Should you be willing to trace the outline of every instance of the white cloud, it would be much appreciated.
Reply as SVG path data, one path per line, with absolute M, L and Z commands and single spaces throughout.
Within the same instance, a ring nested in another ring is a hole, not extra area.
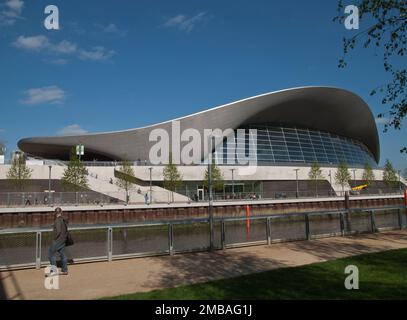
M 66 97 L 65 91 L 56 86 L 49 86 L 45 87 L 37 88 L 32 88 L 25 91 L 26 98 L 20 102 L 23 104 L 29 105 L 48 104 L 59 104 L 63 103 Z
M 40 51 L 50 46 L 50 45 L 49 41 L 47 37 L 42 35 L 37 35 L 39 36 L 24 37 L 26 36 L 19 36 L 15 42 L 14 41 L 12 45 L 18 48 L 26 50 L 36 51 Z
M 56 59 L 48 61 L 46 62 L 50 62 L 52 64 L 62 66 L 62 65 L 66 65 L 68 62 L 68 60 L 66 59 L 58 58 L 60 59 Z
M 375 118 L 376 125 L 377 124 L 381 125 L 390 124 L 390 122 L 391 122 L 389 118 L 383 117 L 379 117 Z
M 61 53 L 66 54 L 68 54 L 76 52 L 77 49 L 77 45 L 68 41 L 64 40 L 55 45 L 52 45 L 51 50 Z
M 106 33 L 112 34 L 116 34 L 120 36 L 124 36 L 126 35 L 126 31 L 120 29 L 117 25 L 113 23 L 109 23 L 109 24 L 105 26 L 100 24 L 95 24 L 95 26 L 101 30 Z
M 18 19 L 22 19 L 21 15 L 23 7 L 24 7 L 24 1 L 18 0 L 8 0 L 0 7 L 4 8 L 0 11 L 0 25 L 10 26 L 15 24 L 15 23 Z
M 86 134 L 88 131 L 82 128 L 80 125 L 76 124 L 71 124 L 73 125 L 69 125 L 61 129 L 56 133 L 59 135 L 65 136 L 72 135 L 77 135 Z
M 77 46 L 78 45 L 67 40 L 63 40 L 58 43 L 54 44 L 45 36 L 41 35 L 36 36 L 19 36 L 12 44 L 15 48 L 23 49 L 29 51 L 33 51 L 37 52 L 44 51 L 48 53 L 70 55 L 74 55 L 80 59 L 85 60 L 100 61 L 104 61 L 108 60 L 115 55 L 115 51 L 105 48 L 101 46 L 96 46 L 90 49 L 84 49 Z M 66 64 L 68 60 L 64 59 L 51 59 L 50 63 L 59 64 Z
M 205 21 L 208 17 L 206 12 L 201 12 L 196 15 L 191 17 L 185 16 L 187 15 L 180 14 L 169 19 L 164 25 L 166 27 L 170 27 L 177 28 L 188 33 L 192 32 L 196 25 Z
M 83 60 L 102 61 L 104 61 L 110 59 L 115 53 L 115 51 L 106 49 L 106 48 L 99 46 L 92 48 L 92 50 L 80 50 L 79 53 L 79 58 Z

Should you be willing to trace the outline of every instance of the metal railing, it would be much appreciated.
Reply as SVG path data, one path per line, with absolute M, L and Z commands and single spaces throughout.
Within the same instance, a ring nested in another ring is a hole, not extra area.
M 64 205 L 90 205 L 124 203 L 117 198 L 118 193 L 112 193 L 104 194 L 93 192 L 85 192 L 79 191 L 77 192 L 4 192 L 0 193 L 0 206 L 13 207 L 45 206 Z
M 213 201 L 225 201 L 248 200 L 277 200 L 303 198 L 301 199 L 312 198 L 326 198 L 337 197 L 342 198 L 345 196 L 345 192 L 336 192 L 332 190 L 327 190 L 315 192 L 316 191 L 296 191 L 289 190 L 287 191 L 278 191 L 263 193 L 265 192 L 235 192 L 234 194 L 229 192 L 225 193 L 221 192 L 212 193 Z M 382 196 L 389 195 L 403 195 L 404 190 L 386 189 L 379 192 L 350 193 L 350 197 L 367 196 L 374 196 L 378 195 Z M 197 192 L 188 191 L 186 194 L 191 200 L 197 202 L 208 201 L 208 194 L 206 193 L 199 199 Z M 185 193 L 183 190 L 179 190 L 180 194 Z
M 111 192 L 101 193 L 91 191 L 65 192 L 0 192 L 0 206 L 7 207 L 19 207 L 67 205 L 101 205 L 124 204 L 125 190 Z M 272 200 L 326 198 L 343 198 L 344 194 L 334 194 L 331 192 L 323 192 L 316 194 L 312 192 L 299 192 L 297 195 L 296 191 L 284 191 L 265 194 L 257 192 L 236 192 L 235 194 L 227 193 L 213 193 L 213 202 L 226 201 L 251 201 Z M 148 188 L 144 187 L 143 190 L 139 190 L 133 189 L 129 191 L 129 204 L 150 204 L 151 202 L 155 204 L 188 203 L 201 203 L 208 202 L 208 195 L 204 194 L 202 198 L 198 198 L 197 192 L 189 192 L 185 195 L 181 193 L 176 194 L 169 191 L 159 191 L 153 190 L 151 194 Z M 391 190 L 377 194 L 353 194 L 349 196 L 352 198 L 367 196 L 390 196 L 398 195 L 402 196 L 403 192 Z M 147 202 L 144 196 L 147 192 L 148 195 Z
M 280 242 L 312 239 L 321 237 L 340 236 L 357 233 L 370 233 L 385 230 L 407 228 L 407 207 L 384 207 L 360 210 L 279 214 L 244 217 L 235 217 L 215 218 L 214 223 L 214 249 L 223 249 L 255 245 L 262 245 Z M 74 246 L 66 248 L 68 256 L 75 263 L 97 261 L 109 261 L 128 258 L 148 256 L 167 255 L 184 252 L 205 251 L 210 248 L 209 219 L 193 219 L 156 222 L 148 222 L 99 226 L 69 227 L 75 242 Z M 49 227 L 40 229 L 18 229 L 0 230 L 0 269 L 38 268 L 48 264 L 47 252 L 52 240 L 52 231 Z

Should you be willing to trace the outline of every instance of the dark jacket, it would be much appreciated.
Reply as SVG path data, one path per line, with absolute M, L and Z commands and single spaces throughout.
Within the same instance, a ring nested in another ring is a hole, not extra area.
M 64 217 L 57 217 L 55 220 L 53 227 L 53 238 L 54 242 L 61 243 L 65 243 L 65 242 L 67 238 L 67 222 L 62 218 Z

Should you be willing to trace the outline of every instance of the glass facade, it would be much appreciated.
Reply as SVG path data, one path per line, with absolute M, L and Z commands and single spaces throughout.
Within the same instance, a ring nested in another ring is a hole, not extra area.
M 234 147 L 225 139 L 222 147 L 218 147 L 215 153 L 218 163 L 231 164 L 227 159 L 237 159 L 235 154 L 241 152 L 244 156 L 249 156 L 249 146 L 254 136 L 250 135 L 250 129 L 257 129 L 257 165 L 268 165 L 290 163 L 296 163 L 311 164 L 316 161 L 320 164 L 331 165 L 336 165 L 341 161 L 345 161 L 349 165 L 363 166 L 367 162 L 373 167 L 378 167 L 373 156 L 366 146 L 356 140 L 330 133 L 316 130 L 300 128 L 295 126 L 259 125 L 250 125 L 240 128 L 235 131 Z M 219 157 L 223 153 L 223 160 Z M 235 133 L 240 130 L 241 134 Z M 244 128 L 244 136 L 242 132 Z M 249 158 L 253 158 L 252 154 Z

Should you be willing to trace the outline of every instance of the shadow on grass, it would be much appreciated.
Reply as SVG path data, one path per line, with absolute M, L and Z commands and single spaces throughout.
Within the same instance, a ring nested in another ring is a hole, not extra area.
M 377 253 L 373 253 L 299 267 L 285 268 L 254 274 L 233 278 L 192 285 L 166 289 L 117 297 L 119 299 L 406 299 L 407 285 L 407 278 L 404 273 L 407 265 L 407 249 L 402 249 Z M 346 266 L 351 264 L 359 267 L 360 290 L 346 290 L 344 286 L 345 275 L 344 270 Z M 208 266 L 213 269 L 217 266 Z M 176 274 L 174 280 L 178 278 Z

